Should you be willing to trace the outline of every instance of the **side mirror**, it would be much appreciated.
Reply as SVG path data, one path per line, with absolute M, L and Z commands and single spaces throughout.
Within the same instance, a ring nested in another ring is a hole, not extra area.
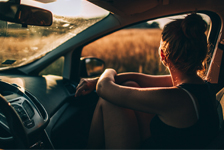
M 50 26 L 52 23 L 52 14 L 50 11 L 43 9 L 26 5 L 8 2 L 0 2 L 0 19 L 6 21 L 13 22 L 25 25 L 29 25 L 46 26 Z
M 91 57 L 81 57 L 80 60 L 80 77 L 94 77 L 98 76 L 102 74 L 105 68 L 105 62 L 102 60 L 97 58 Z

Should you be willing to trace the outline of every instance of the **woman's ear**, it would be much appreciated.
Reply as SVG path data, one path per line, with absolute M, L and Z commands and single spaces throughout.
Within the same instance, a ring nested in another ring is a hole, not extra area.
M 164 52 L 161 48 L 160 50 L 160 61 L 164 64 L 162 65 L 167 66 L 167 60 L 165 54 L 164 56 Z
M 161 61 L 164 61 L 165 60 L 165 56 L 164 53 L 162 49 L 160 49 L 160 55 Z

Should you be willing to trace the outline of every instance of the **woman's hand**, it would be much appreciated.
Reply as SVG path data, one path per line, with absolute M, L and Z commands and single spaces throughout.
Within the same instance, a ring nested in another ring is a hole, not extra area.
M 111 82 L 115 82 L 115 77 L 117 74 L 115 70 L 113 69 L 106 69 L 102 75 L 100 77 L 98 81 L 96 86 L 96 90 L 98 94 L 99 96 L 100 94 L 98 93 L 102 93 L 104 91 L 102 90 L 106 88 L 103 87 L 106 87 L 109 83 L 109 82 L 113 81 Z
M 86 95 L 90 93 L 96 88 L 96 83 L 97 85 L 98 78 L 92 78 L 90 79 L 84 78 L 82 79 L 81 79 L 79 84 L 77 85 L 76 90 L 75 97 L 82 95 Z
M 114 82 L 115 82 L 115 77 L 117 74 L 117 72 L 113 69 L 106 69 L 100 77 L 98 81 L 98 83 L 101 82 L 106 79 L 110 80 Z

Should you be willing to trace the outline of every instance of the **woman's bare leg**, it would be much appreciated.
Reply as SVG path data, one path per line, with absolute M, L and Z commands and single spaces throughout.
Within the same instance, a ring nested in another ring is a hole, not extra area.
M 121 148 L 119 149 L 128 148 L 138 148 L 140 143 L 140 139 L 138 123 L 135 114 L 133 110 L 123 108 L 112 104 L 100 98 L 98 104 L 99 107 L 101 109 L 95 110 L 93 119 L 90 130 L 88 148 L 103 148 L 104 144 L 106 148 Z M 98 117 L 95 115 L 99 115 Z
M 140 137 L 141 137 L 141 141 L 144 141 L 151 136 L 150 127 L 150 123 L 152 119 L 155 115 L 156 114 L 152 114 L 136 111 L 135 112 L 137 119 L 139 127 Z M 128 81 L 122 84 L 125 86 L 135 87 L 139 87 L 140 89 L 140 87 L 136 82 L 132 81 Z
M 105 148 L 105 144 L 104 140 L 105 142 L 104 129 L 104 125 L 103 116 L 102 107 L 100 101 L 101 100 L 99 100 L 96 106 L 93 116 L 91 125 L 89 133 L 89 137 L 88 141 L 87 148 L 94 149 L 98 149 Z
M 155 115 L 156 114 L 152 114 L 136 111 L 135 111 L 137 119 L 139 125 L 139 129 L 141 141 L 142 142 L 149 138 L 151 135 L 150 128 L 150 124 L 152 119 Z
M 94 113 L 90 130 L 89 139 L 87 148 L 121 148 L 119 149 L 128 148 L 139 148 L 141 141 L 145 139 L 150 136 L 149 124 L 153 115 L 140 112 L 138 112 L 128 109 L 120 107 L 104 100 L 100 98 Z M 137 86 L 137 83 L 127 82 L 124 84 L 127 86 Z

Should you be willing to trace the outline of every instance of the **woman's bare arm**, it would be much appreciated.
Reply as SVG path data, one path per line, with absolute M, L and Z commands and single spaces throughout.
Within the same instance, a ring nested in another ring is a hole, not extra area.
M 140 87 L 169 87 L 173 86 L 172 82 L 171 77 L 170 75 L 150 75 L 139 73 L 121 73 L 115 76 L 115 83 L 120 84 L 121 84 L 126 81 L 134 81 L 139 84 Z
M 137 83 L 140 87 L 171 87 L 172 85 L 171 75 L 148 75 L 140 73 L 131 73 L 127 72 L 129 73 L 121 73 L 116 75 L 115 78 L 115 83 L 120 84 L 120 85 L 125 82 L 128 81 L 133 81 Z M 85 95 L 91 92 L 95 89 L 96 84 L 99 78 L 94 78 L 90 79 L 86 78 L 82 78 L 84 79 L 81 79 L 79 84 L 76 89 L 76 96 Z
M 116 84 L 115 81 L 114 76 L 116 76 L 116 72 L 112 69 L 107 69 L 101 76 L 98 81 L 96 88 L 98 95 L 104 99 L 119 106 L 120 106 L 136 110 L 152 113 L 160 114 L 160 113 L 165 111 L 171 107 L 169 106 L 175 104 L 170 101 L 171 100 L 175 100 L 177 95 L 179 95 L 175 93 L 178 93 L 176 88 L 175 87 L 157 88 L 139 88 L 127 87 Z M 168 98 L 169 101 L 167 101 Z

